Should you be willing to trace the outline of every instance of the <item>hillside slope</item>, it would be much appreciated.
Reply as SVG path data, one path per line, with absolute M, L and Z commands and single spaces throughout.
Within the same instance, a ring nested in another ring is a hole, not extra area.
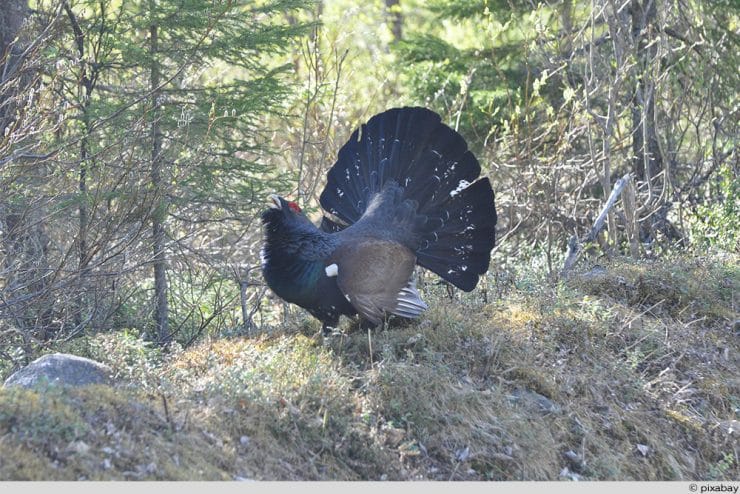
M 502 298 L 483 304 L 480 292 L 448 299 L 438 287 L 427 287 L 428 313 L 417 323 L 369 334 L 355 330 L 326 344 L 313 335 L 319 328 L 309 320 L 270 336 L 218 340 L 163 356 L 132 335 L 105 335 L 76 342 L 65 350 L 101 360 L 111 366 L 125 384 L 115 388 L 99 386 L 66 391 L 0 389 L 0 480 L 71 479 L 446 480 L 510 480 L 605 479 L 628 480 L 728 479 L 739 477 L 737 441 L 740 408 L 739 349 L 737 304 L 740 282 L 737 256 L 662 262 L 617 261 L 588 269 L 554 285 L 516 283 L 509 287 L 493 286 Z

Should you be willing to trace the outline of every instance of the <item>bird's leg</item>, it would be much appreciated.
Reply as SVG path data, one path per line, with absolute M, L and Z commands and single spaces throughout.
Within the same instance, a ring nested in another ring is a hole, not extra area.
M 339 322 L 339 316 L 335 316 L 325 320 L 322 320 L 322 333 L 325 338 L 337 331 Z
M 322 333 L 324 337 L 331 335 L 335 328 L 329 325 L 328 323 L 324 322 L 322 325 Z
M 374 328 L 378 325 L 371 322 L 366 319 L 362 318 L 359 323 L 358 327 L 360 330 L 364 330 L 366 331 Z

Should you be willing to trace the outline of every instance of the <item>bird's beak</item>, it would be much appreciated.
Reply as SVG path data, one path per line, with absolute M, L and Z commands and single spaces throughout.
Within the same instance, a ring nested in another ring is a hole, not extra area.
M 272 209 L 282 210 L 282 206 L 279 195 L 274 194 L 270 194 L 269 198 L 271 202 L 267 205 Z

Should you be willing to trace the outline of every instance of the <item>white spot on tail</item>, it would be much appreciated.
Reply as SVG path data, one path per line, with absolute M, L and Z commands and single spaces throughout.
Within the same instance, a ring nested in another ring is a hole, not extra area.
M 334 277 L 338 275 L 338 265 L 335 263 L 325 267 L 325 272 L 328 278 L 329 277 Z
M 469 182 L 465 180 L 460 180 L 460 181 L 457 188 L 449 193 L 450 197 L 454 197 L 471 184 Z

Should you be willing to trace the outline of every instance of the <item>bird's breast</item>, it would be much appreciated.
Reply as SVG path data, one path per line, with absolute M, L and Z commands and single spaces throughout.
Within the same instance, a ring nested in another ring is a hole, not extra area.
M 263 258 L 262 269 L 263 275 L 269 287 L 280 297 L 289 302 L 303 305 L 314 297 L 320 277 L 324 272 L 323 263 L 316 261 L 303 261 L 293 256 L 277 261 L 272 257 Z

